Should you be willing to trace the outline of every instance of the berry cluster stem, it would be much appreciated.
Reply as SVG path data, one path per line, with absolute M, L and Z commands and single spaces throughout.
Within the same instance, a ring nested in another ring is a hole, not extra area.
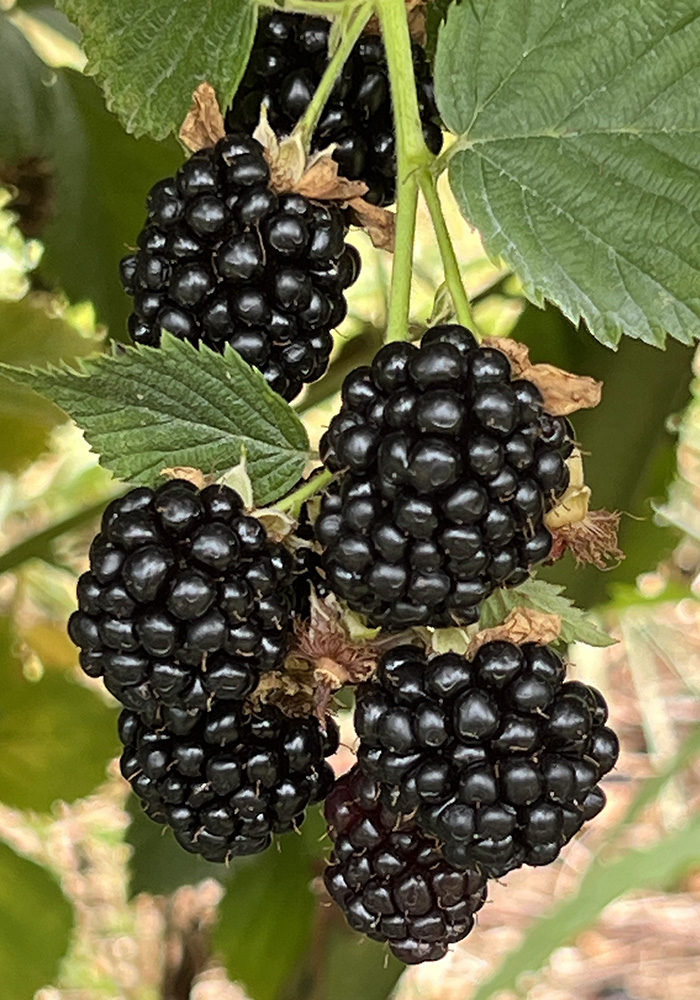
M 258 6 L 273 9 L 297 12 L 319 17 L 341 15 L 345 14 L 352 3 L 348 0 L 288 0 L 288 2 L 277 0 L 257 0 Z
M 449 232 L 437 189 L 436 178 L 429 169 L 423 169 L 420 174 L 419 184 L 430 214 L 442 260 L 446 284 L 454 305 L 457 321 L 470 329 L 478 336 L 470 302 L 463 283 L 460 268 Z
M 411 43 L 406 12 L 405 0 L 375 0 L 375 10 L 380 22 L 387 60 L 394 112 L 397 162 L 397 204 L 395 249 L 393 261 L 386 340 L 391 341 L 407 339 L 408 333 L 413 254 L 420 170 L 429 166 L 432 159 L 423 138 L 413 66 Z
M 323 470 L 315 475 L 301 487 L 275 504 L 278 509 L 283 511 L 298 519 L 303 503 L 326 487 L 334 478 L 334 474 L 328 470 Z
M 342 16 L 343 22 L 342 37 L 326 68 L 310 103 L 296 127 L 296 131 L 302 142 L 304 150 L 308 156 L 313 134 L 338 77 L 345 63 L 369 19 L 372 9 L 368 0 L 355 7 L 349 7 Z

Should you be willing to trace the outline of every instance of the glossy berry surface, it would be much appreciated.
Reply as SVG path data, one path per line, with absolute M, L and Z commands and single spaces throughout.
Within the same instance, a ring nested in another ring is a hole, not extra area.
M 133 713 L 124 710 L 120 718 L 120 735 L 125 748 L 120 761 L 121 770 L 152 820 L 169 825 L 182 847 L 213 862 L 224 862 L 235 856 L 259 853 L 269 846 L 273 835 L 295 830 L 303 822 L 306 806 L 322 800 L 333 785 L 333 773 L 325 758 L 337 750 L 338 736 L 335 725 L 331 720 L 324 735 L 316 718 L 291 719 L 274 706 L 265 706 L 258 714 L 247 714 L 239 704 L 220 704 L 201 717 L 186 739 L 146 725 Z
M 523 583 L 533 566 L 549 557 L 553 540 L 542 520 L 566 490 L 570 477 L 565 461 L 573 448 L 573 430 L 566 418 L 548 415 L 535 384 L 512 376 L 509 360 L 497 348 L 479 347 L 471 333 L 459 325 L 443 325 L 426 332 L 420 347 L 404 342 L 388 344 L 379 350 L 371 366 L 357 368 L 344 379 L 341 408 L 321 440 L 321 456 L 328 469 L 340 474 L 323 499 L 314 530 L 321 545 L 329 587 L 373 624 L 396 629 L 414 625 L 443 626 L 477 621 L 481 602 L 498 586 Z
M 155 489 L 139 486 L 111 503 L 103 514 L 101 530 L 91 545 L 89 570 L 78 579 L 78 609 L 69 620 L 69 634 L 80 650 L 80 665 L 89 676 L 102 677 L 108 690 L 127 708 L 177 733 L 188 733 L 212 701 L 239 702 L 253 690 L 261 672 L 279 666 L 286 653 L 291 630 L 295 580 L 293 559 L 285 547 L 269 540 L 259 520 L 245 514 L 242 499 L 230 487 L 213 485 L 200 490 L 185 480 L 172 480 Z
M 619 748 L 615 734 L 607 725 L 607 705 L 596 689 L 565 679 L 565 664 L 551 648 L 530 643 L 519 646 L 503 641 L 484 643 L 471 662 L 459 654 L 449 653 L 429 657 L 416 646 L 399 646 L 383 656 L 375 680 L 359 688 L 354 722 L 360 741 L 358 760 L 363 772 L 381 785 L 383 803 L 394 812 L 414 816 L 421 829 L 439 839 L 444 858 L 453 866 L 497 877 L 523 864 L 540 865 L 551 862 L 582 825 L 604 808 L 605 796 L 597 782 L 616 764 Z
M 223 137 L 214 148 L 197 152 L 182 165 L 175 176 L 156 183 L 148 197 L 148 220 L 138 239 L 138 250 L 121 260 L 121 282 L 135 304 L 128 324 L 133 342 L 157 347 L 163 328 L 181 339 L 222 351 L 227 344 L 261 371 L 274 390 L 289 400 L 325 372 L 333 344 L 331 332 L 346 315 L 344 291 L 359 274 L 359 254 L 344 242 L 346 227 L 339 209 L 331 205 L 314 202 L 297 194 L 276 194 L 269 188 L 269 170 L 260 144 L 246 135 L 235 133 Z
M 393 202 L 395 195 L 395 140 L 389 84 L 384 48 L 380 36 L 368 34 L 361 37 L 349 56 L 313 135 L 312 150 L 322 149 L 333 143 L 337 144 L 333 156 L 342 175 L 349 179 L 364 181 L 370 190 L 364 197 L 372 203 L 382 205 Z M 269 122 L 278 135 L 289 135 L 313 97 L 328 62 L 329 20 L 290 13 L 276 12 L 260 20 L 248 67 L 226 118 L 227 128 L 253 132 L 258 123 L 262 101 L 267 103 Z M 422 48 L 413 44 L 413 60 L 421 118 L 425 142 L 433 153 L 438 153 L 443 145 L 429 61 Z
M 481 874 L 457 870 L 448 864 L 437 849 L 436 841 L 382 805 L 379 785 L 356 766 L 337 781 L 325 804 L 325 813 L 334 847 L 323 878 L 328 892 L 342 910 L 351 927 L 375 940 L 388 943 L 395 956 L 408 965 L 437 960 L 445 955 L 450 945 L 466 937 L 474 926 L 474 915 L 486 900 L 486 880 Z

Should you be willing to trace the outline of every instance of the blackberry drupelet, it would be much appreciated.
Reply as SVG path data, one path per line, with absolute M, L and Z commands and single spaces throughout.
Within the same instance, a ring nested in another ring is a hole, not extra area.
M 351 180 L 363 180 L 370 188 L 365 198 L 373 204 L 386 205 L 394 201 L 396 168 L 394 128 L 385 54 L 380 35 L 366 34 L 357 42 L 334 88 L 313 136 L 313 151 L 337 143 L 333 156 L 342 175 Z M 288 135 L 309 104 L 328 63 L 329 21 L 292 13 L 276 12 L 261 18 L 247 69 L 226 119 L 227 128 L 252 131 L 259 122 L 261 101 L 267 101 L 269 122 L 278 135 Z M 435 102 L 431 67 L 423 49 L 414 43 L 413 59 L 424 138 L 430 150 L 437 155 L 443 145 L 439 114 Z
M 336 751 L 339 731 L 331 719 L 324 735 L 316 718 L 290 718 L 269 704 L 256 714 L 247 714 L 239 704 L 218 705 L 201 717 L 186 739 L 144 724 L 135 713 L 123 711 L 120 718 L 120 736 L 125 746 L 120 763 L 122 774 L 129 782 L 147 814 L 157 822 L 170 825 L 179 843 L 187 850 L 214 862 L 224 862 L 233 856 L 258 853 L 270 845 L 273 834 L 295 830 L 303 821 L 306 807 L 322 800 L 333 786 L 333 771 L 324 758 Z
M 472 333 L 458 325 L 443 325 L 426 332 L 420 347 L 407 343 L 391 343 L 380 349 L 371 366 L 359 367 L 344 379 L 341 408 L 321 441 L 321 457 L 328 469 L 341 474 L 324 497 L 314 533 L 323 549 L 329 587 L 354 610 L 366 614 L 371 624 L 397 629 L 415 625 L 443 626 L 477 621 L 481 602 L 499 585 L 513 586 L 526 580 L 533 566 L 549 557 L 553 540 L 542 520 L 568 487 L 569 475 L 565 460 L 573 449 L 573 431 L 567 419 L 547 414 L 537 387 L 525 379 L 513 378 L 507 356 L 493 347 L 478 347 Z
M 108 505 L 90 551 L 90 569 L 78 579 L 78 609 L 69 620 L 69 635 L 80 649 L 80 664 L 87 675 L 103 677 L 106 687 L 126 707 L 140 714 L 150 724 L 166 725 L 173 732 L 186 734 L 213 700 L 236 701 L 244 699 L 254 688 L 261 672 L 279 666 L 286 655 L 291 628 L 295 562 L 284 545 L 270 541 L 261 522 L 245 513 L 241 497 L 227 486 L 211 485 L 200 491 L 186 480 L 171 480 L 155 490 L 139 486 Z
M 474 915 L 486 900 L 486 880 L 481 874 L 456 870 L 441 857 L 434 839 L 422 832 L 410 821 L 404 821 L 381 804 L 379 786 L 356 766 L 336 782 L 325 803 L 325 813 L 334 847 L 323 879 L 329 894 L 341 908 L 352 928 L 375 940 L 387 942 L 397 958 L 408 964 L 437 960 L 445 956 L 449 945 L 465 938 L 474 926 Z
M 413 815 L 421 828 L 439 839 L 445 859 L 457 868 L 475 869 L 492 878 L 523 865 L 549 864 L 583 824 L 604 808 L 605 796 L 597 783 L 616 764 L 619 748 L 615 733 L 605 725 L 608 707 L 599 692 L 581 683 L 565 681 L 565 664 L 551 648 L 530 643 L 518 646 L 503 640 L 483 644 L 471 662 L 454 652 L 429 657 L 416 646 L 400 646 L 383 656 L 375 680 L 359 688 L 354 722 L 360 739 L 358 758 L 361 769 L 381 785 L 383 802 L 393 811 Z
M 130 335 L 137 344 L 158 346 L 162 328 L 183 339 L 222 351 L 228 342 L 249 364 L 259 368 L 273 389 L 289 400 L 325 372 L 332 347 L 331 331 L 347 314 L 343 292 L 359 274 L 359 254 L 344 242 L 346 227 L 340 210 L 330 204 L 321 204 L 297 194 L 275 194 L 269 186 L 269 170 L 260 144 L 248 136 L 230 133 L 213 147 L 196 153 L 181 166 L 174 177 L 157 182 L 148 196 L 148 220 L 138 239 L 139 250 L 121 260 L 121 283 L 135 301 L 129 324 Z

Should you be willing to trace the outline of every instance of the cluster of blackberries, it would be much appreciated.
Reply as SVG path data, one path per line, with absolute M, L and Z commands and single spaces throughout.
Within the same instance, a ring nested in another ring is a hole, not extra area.
M 182 339 L 222 350 L 227 343 L 263 374 L 273 389 L 289 400 L 298 394 L 304 383 L 316 380 L 325 372 L 333 344 L 331 332 L 347 314 L 343 291 L 354 282 L 359 272 L 359 254 L 345 242 L 346 226 L 338 207 L 320 204 L 298 194 L 275 194 L 269 186 L 269 168 L 259 143 L 247 135 L 235 133 L 223 137 L 213 149 L 204 149 L 190 157 L 173 177 L 156 183 L 148 197 L 148 220 L 138 239 L 138 251 L 121 260 L 122 283 L 135 302 L 128 329 L 135 343 L 158 346 L 162 328 Z
M 334 783 L 333 771 L 324 758 L 337 751 L 339 731 L 331 719 L 324 734 L 315 718 L 289 718 L 271 704 L 254 713 L 246 713 L 238 702 L 218 702 L 199 720 L 185 739 L 165 729 L 148 726 L 134 712 L 124 711 L 120 718 L 120 735 L 125 747 L 120 763 L 122 774 L 130 783 L 148 815 L 157 822 L 169 824 L 182 847 L 213 862 L 224 862 L 235 856 L 258 853 L 269 847 L 273 835 L 295 830 L 303 821 L 306 807 L 324 799 Z
M 333 846 L 330 862 L 324 874 L 324 882 L 329 893 L 342 909 L 353 928 L 375 940 L 387 942 L 396 957 L 408 964 L 437 960 L 445 955 L 450 945 L 466 937 L 474 925 L 474 915 L 486 900 L 486 879 L 478 873 L 458 871 L 442 857 L 435 839 L 422 832 L 413 822 L 402 817 L 382 804 L 379 785 L 356 766 L 337 781 L 325 804 L 325 813 Z
M 546 646 L 495 641 L 482 645 L 472 662 L 454 652 L 429 657 L 416 646 L 399 646 L 382 657 L 375 679 L 359 689 L 354 723 L 360 740 L 358 759 L 362 771 L 378 783 L 384 804 L 394 812 L 413 816 L 421 830 L 437 838 L 444 858 L 457 869 L 476 870 L 490 877 L 498 877 L 522 865 L 550 864 L 581 826 L 603 808 L 606 799 L 597 782 L 615 765 L 619 750 L 616 735 L 606 726 L 607 706 L 600 692 L 579 682 L 565 682 L 565 667 L 560 657 Z
M 370 189 L 364 197 L 373 204 L 390 204 L 395 198 L 395 137 L 384 47 L 379 35 L 365 34 L 357 42 L 338 79 L 314 133 L 312 147 L 316 150 L 335 144 L 333 156 L 343 177 L 364 181 Z M 270 125 L 279 135 L 288 135 L 311 101 L 329 61 L 330 22 L 324 19 L 278 12 L 261 18 L 247 69 L 226 119 L 227 128 L 251 131 L 258 123 L 262 101 L 266 103 Z M 423 48 L 413 44 L 413 60 L 424 139 L 431 152 L 437 154 L 443 146 L 439 115 L 435 102 L 431 67 Z
M 200 490 L 185 480 L 173 480 L 154 490 L 140 486 L 108 505 L 90 551 L 90 569 L 78 579 L 78 610 L 69 618 L 69 633 L 80 649 L 80 665 L 89 676 L 102 677 L 108 690 L 126 707 L 119 729 L 125 745 L 121 769 L 153 818 L 170 824 L 181 844 L 213 861 L 265 849 L 272 835 L 300 824 L 306 806 L 323 798 L 332 783 L 332 772 L 323 759 L 337 748 L 337 729 L 331 720 L 324 735 L 316 718 L 291 719 L 272 706 L 253 712 L 243 703 L 256 687 L 261 673 L 281 666 L 287 651 L 298 588 L 295 560 L 285 546 L 269 539 L 260 520 L 246 514 L 239 494 L 226 486 L 212 485 Z
M 513 378 L 507 356 L 493 347 L 479 347 L 471 333 L 460 325 L 442 325 L 427 331 L 420 346 L 404 342 L 388 344 L 379 351 L 371 366 L 360 367 L 347 376 L 343 386 L 341 412 L 335 416 L 321 442 L 321 457 L 328 469 L 341 474 L 324 497 L 315 533 L 323 549 L 328 585 L 355 610 L 365 614 L 372 624 L 397 629 L 418 625 L 441 626 L 477 621 L 480 604 L 498 585 L 513 586 L 526 580 L 533 566 L 549 556 L 553 540 L 542 519 L 567 489 L 570 476 L 565 461 L 573 449 L 573 431 L 567 419 L 546 413 L 538 387 L 525 379 Z

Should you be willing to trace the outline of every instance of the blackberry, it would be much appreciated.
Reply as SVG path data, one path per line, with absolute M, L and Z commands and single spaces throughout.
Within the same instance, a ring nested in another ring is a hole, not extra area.
M 375 680 L 359 688 L 355 717 L 360 743 L 358 758 L 362 771 L 380 784 L 384 803 L 395 812 L 414 815 L 421 828 L 439 839 L 445 859 L 457 868 L 474 869 L 495 878 L 523 864 L 540 865 L 551 862 L 584 823 L 604 808 L 605 796 L 597 783 L 616 763 L 619 750 L 616 735 L 606 726 L 607 706 L 600 692 L 581 683 L 565 681 L 565 664 L 553 650 L 544 646 L 496 641 L 482 645 L 472 662 L 453 652 L 430 657 L 415 646 L 399 646 L 382 657 Z
M 139 250 L 121 260 L 121 281 L 135 303 L 128 323 L 133 342 L 157 347 L 163 327 L 181 339 L 222 351 L 227 343 L 262 373 L 273 389 L 289 400 L 325 372 L 333 344 L 331 332 L 347 314 L 343 292 L 359 274 L 359 254 L 344 242 L 346 227 L 339 208 L 318 203 L 297 194 L 274 194 L 269 185 L 269 170 L 260 144 L 248 136 L 234 133 L 221 138 L 214 148 L 197 152 L 180 167 L 175 176 L 156 183 L 148 197 L 148 220 L 138 239 Z
M 333 156 L 342 175 L 351 180 L 362 180 L 370 187 L 365 199 L 380 206 L 391 203 L 395 197 L 395 137 L 384 47 L 379 35 L 365 34 L 355 45 L 334 88 L 313 136 L 312 149 L 317 150 L 337 143 Z M 252 131 L 259 121 L 261 102 L 267 102 L 270 125 L 280 135 L 289 134 L 311 100 L 328 63 L 329 20 L 290 13 L 276 12 L 260 19 L 248 67 L 226 118 L 227 128 Z M 437 155 L 443 145 L 439 114 L 435 102 L 431 67 L 424 50 L 414 43 L 413 59 L 424 138 L 430 150 Z
M 547 414 L 537 387 L 525 379 L 513 379 L 507 357 L 496 348 L 478 347 L 471 333 L 459 325 L 443 325 L 426 332 L 420 347 L 407 343 L 391 343 L 380 349 L 372 364 L 352 371 L 343 383 L 342 406 L 321 441 L 321 457 L 329 470 L 342 473 L 324 497 L 314 531 L 323 549 L 328 585 L 355 610 L 367 615 L 371 624 L 397 629 L 415 625 L 443 626 L 477 621 L 481 602 L 499 585 L 513 586 L 526 580 L 533 566 L 549 557 L 553 540 L 542 520 L 568 487 L 569 475 L 565 460 L 573 449 L 573 431 L 567 419 Z
M 247 714 L 239 704 L 219 705 L 201 717 L 186 739 L 144 724 L 134 712 L 123 711 L 118 729 L 125 748 L 120 761 L 121 772 L 139 798 L 146 813 L 157 822 L 170 825 L 180 845 L 212 862 L 224 862 L 233 856 L 258 853 L 268 847 L 274 834 L 296 829 L 303 821 L 306 807 L 323 799 L 333 785 L 333 771 L 324 758 L 335 752 L 338 745 L 338 729 L 330 719 L 325 735 L 315 718 L 290 718 L 269 704 L 256 714 Z
M 280 666 L 287 651 L 293 603 L 294 571 L 293 558 L 283 545 L 270 541 L 260 521 L 245 514 L 241 497 L 227 486 L 211 485 L 200 491 L 186 480 L 172 480 L 154 490 L 139 486 L 111 503 L 103 514 L 101 530 L 90 547 L 90 569 L 78 579 L 78 610 L 69 619 L 69 635 L 80 649 L 80 665 L 89 676 L 103 676 L 106 687 L 125 707 L 142 715 L 149 724 L 159 723 L 180 734 L 188 732 L 213 699 L 238 702 L 254 689 L 261 672 Z
M 404 821 L 381 804 L 379 786 L 356 767 L 336 782 L 325 803 L 325 812 L 334 848 L 323 878 L 328 892 L 341 908 L 351 926 L 375 940 L 389 943 L 391 951 L 404 963 L 413 964 L 443 958 L 450 945 L 466 937 L 474 925 L 474 915 L 486 900 L 486 881 L 480 873 L 457 871 L 441 857 L 434 839 L 422 832 L 411 822 Z

